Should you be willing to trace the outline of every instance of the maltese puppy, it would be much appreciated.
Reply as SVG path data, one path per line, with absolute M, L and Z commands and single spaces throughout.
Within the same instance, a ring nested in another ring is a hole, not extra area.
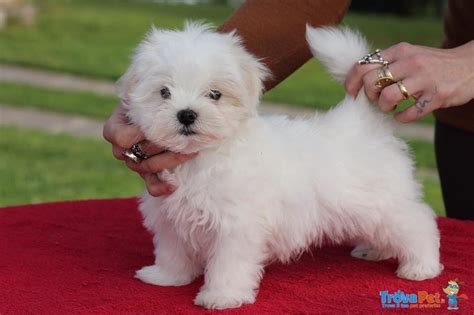
M 160 173 L 159 177 L 178 188 L 169 196 L 153 197 L 145 192 L 140 205 L 145 227 L 153 234 L 155 263 L 137 271 L 136 277 L 146 283 L 163 286 L 179 286 L 188 284 L 204 273 L 204 283 L 193 303 L 213 309 L 231 308 L 254 302 L 265 265 L 277 260 L 286 263 L 314 245 L 320 245 L 325 239 L 334 243 L 351 242 L 356 246 L 351 255 L 368 260 L 397 259 L 399 264 L 396 274 L 403 279 L 420 280 L 436 277 L 443 270 L 439 260 L 439 234 L 432 209 L 422 201 L 421 189 L 414 177 L 414 167 L 405 143 L 394 136 L 393 120 L 377 110 L 361 91 L 356 99 L 348 96 L 331 111 L 306 119 L 290 119 L 281 116 L 261 117 L 257 112 L 264 80 L 270 73 L 259 60 L 245 50 L 237 33 L 215 33 L 207 25 L 188 23 L 183 31 L 152 29 L 137 49 L 130 67 L 118 83 L 119 95 L 127 104 L 128 116 L 133 124 L 139 126 L 149 140 L 170 151 L 184 153 L 200 152 L 197 157 L 175 168 Z M 338 81 L 342 81 L 353 64 L 368 52 L 366 41 L 348 29 L 307 27 L 307 39 L 312 50 Z

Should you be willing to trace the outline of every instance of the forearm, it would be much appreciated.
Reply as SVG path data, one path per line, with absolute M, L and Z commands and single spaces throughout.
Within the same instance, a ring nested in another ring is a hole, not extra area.
M 229 32 L 235 29 L 242 38 L 247 49 L 265 63 L 272 73 L 272 77 L 265 82 L 265 89 L 269 90 L 287 77 L 312 57 L 305 39 L 306 23 L 313 26 L 328 25 L 339 23 L 347 9 L 350 0 L 248 0 L 218 29 L 222 32 Z

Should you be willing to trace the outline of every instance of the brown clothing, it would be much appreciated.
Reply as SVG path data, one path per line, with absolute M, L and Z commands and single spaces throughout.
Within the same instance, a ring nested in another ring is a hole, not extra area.
M 443 48 L 453 48 L 464 44 L 474 39 L 474 0 L 450 0 L 448 6 L 448 10 L 445 16 L 445 40 L 443 44 Z M 467 131 L 474 132 L 474 100 L 469 101 L 466 105 L 436 110 L 434 113 L 436 118 L 441 122 Z
M 266 91 L 271 89 L 309 60 L 312 56 L 305 38 L 306 23 L 314 26 L 335 24 L 341 21 L 350 2 L 350 0 L 248 0 L 219 28 L 219 31 L 228 32 L 237 29 L 239 35 L 243 38 L 245 47 L 252 53 L 263 61 L 271 71 L 273 75 L 265 84 Z
M 350 0 L 248 0 L 218 29 L 223 32 L 227 32 L 237 29 L 239 35 L 243 38 L 246 48 L 265 63 L 274 75 L 264 84 L 267 90 L 272 88 L 287 77 L 310 59 L 311 55 L 305 39 L 305 27 L 307 23 L 313 26 L 329 25 L 339 23 L 350 4 Z M 450 0 L 448 12 L 445 19 L 446 39 L 444 47 L 455 47 L 474 39 L 474 0 Z M 434 115 L 441 121 L 452 126 L 474 132 L 474 100 L 466 105 L 437 110 Z

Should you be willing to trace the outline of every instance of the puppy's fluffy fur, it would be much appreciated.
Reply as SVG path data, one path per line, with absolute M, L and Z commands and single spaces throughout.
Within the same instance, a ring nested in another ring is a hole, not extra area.
M 218 34 L 201 24 L 186 24 L 184 31 L 152 30 L 138 48 L 129 69 L 119 82 L 120 96 L 128 102 L 128 118 L 142 129 L 148 139 L 171 151 L 186 153 L 199 152 L 197 157 L 172 170 L 163 171 L 159 176 L 178 187 L 172 195 L 154 198 L 145 192 L 140 207 L 146 228 L 152 233 L 155 247 L 155 263 L 137 271 L 136 277 L 147 283 L 164 286 L 187 285 L 204 272 L 206 282 L 193 302 L 208 308 L 228 308 L 254 302 L 265 264 L 275 260 L 287 262 L 314 244 L 319 245 L 324 239 L 337 243 L 349 241 L 357 245 L 351 255 L 364 259 L 379 260 L 394 257 L 399 261 L 397 276 L 408 279 L 421 280 L 436 277 L 442 270 L 439 260 L 439 234 L 432 210 L 422 200 L 420 185 L 416 182 L 406 144 L 393 135 L 392 119 L 383 115 L 367 99 L 362 91 L 355 99 L 348 96 L 330 112 L 305 119 L 291 120 L 285 117 L 259 117 L 257 111 L 263 80 L 268 74 L 265 66 L 245 50 L 237 34 Z M 313 52 L 339 81 L 343 80 L 353 63 L 368 52 L 365 39 L 347 29 L 327 28 L 307 28 L 307 38 Z M 184 126 L 178 121 L 177 112 L 192 109 L 198 116 L 183 134 Z M 214 99 L 209 94 L 211 90 L 221 92 L 221 99 Z M 170 92 L 164 96 L 159 92 L 165 88 Z

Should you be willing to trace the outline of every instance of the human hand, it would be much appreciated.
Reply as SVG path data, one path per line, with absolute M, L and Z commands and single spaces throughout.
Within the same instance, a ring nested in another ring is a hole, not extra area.
M 409 94 L 415 98 L 415 102 L 403 111 L 395 114 L 395 119 L 404 123 L 415 121 L 436 109 L 462 105 L 474 98 L 474 40 L 464 45 L 451 49 L 439 49 L 400 43 L 381 52 L 383 58 L 390 62 L 389 69 L 395 82 L 402 81 Z M 377 102 L 382 111 L 387 112 L 394 110 L 397 104 L 405 98 L 397 84 L 392 84 L 382 89 L 376 87 L 375 83 L 377 79 L 377 69 L 382 66 L 378 64 L 369 64 L 361 65 L 357 64 L 350 70 L 345 82 L 345 87 L 348 94 L 355 96 L 362 87 L 370 101 Z
M 197 155 L 195 154 L 180 154 L 167 151 L 157 146 L 146 140 L 140 129 L 129 122 L 125 114 L 125 109 L 123 104 L 119 104 L 105 124 L 103 130 L 103 137 L 112 144 L 112 151 L 114 156 L 119 160 L 124 160 L 128 168 L 138 173 L 144 179 L 148 192 L 153 196 L 158 196 L 172 193 L 177 188 L 170 184 L 160 181 L 156 174 L 166 169 L 171 169 Z M 123 151 L 129 148 L 135 143 L 140 143 L 141 150 L 149 156 L 149 158 L 138 163 L 134 162 L 123 155 Z

